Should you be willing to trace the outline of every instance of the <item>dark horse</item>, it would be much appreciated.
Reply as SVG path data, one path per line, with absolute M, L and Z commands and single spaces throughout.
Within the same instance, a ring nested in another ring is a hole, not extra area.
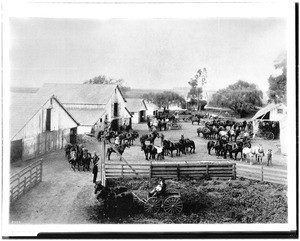
M 121 157 L 123 153 L 127 146 L 129 149 L 129 144 L 127 143 L 123 143 L 125 144 L 117 145 L 116 144 L 115 149 L 120 153 Z M 110 160 L 110 156 L 112 152 L 117 152 L 113 149 L 115 148 L 109 147 L 107 150 L 107 154 L 108 160 Z
M 113 215 L 118 214 L 118 215 L 127 214 L 131 212 L 133 208 L 133 194 L 130 192 L 128 192 L 126 187 L 121 187 L 111 188 L 105 187 L 100 183 L 95 184 L 95 189 L 94 193 L 98 196 L 96 196 L 97 200 L 102 201 L 104 205 L 103 209 L 105 215 L 109 215 L 109 216 Z
M 155 139 L 158 137 L 160 137 L 159 133 L 156 131 L 154 131 L 150 134 L 146 134 L 140 137 L 140 140 L 141 144 L 145 143 L 145 141 L 150 141 L 150 144 L 154 144 Z

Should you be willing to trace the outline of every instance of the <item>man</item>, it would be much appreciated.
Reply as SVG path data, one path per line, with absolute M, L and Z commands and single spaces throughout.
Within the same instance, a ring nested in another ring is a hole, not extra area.
M 149 197 L 164 195 L 166 191 L 166 185 L 164 179 L 162 178 L 157 186 L 150 192 L 149 193 Z
M 94 152 L 93 161 L 93 165 L 94 163 L 92 174 L 93 172 L 93 183 L 97 184 L 96 183 L 98 171 L 98 164 L 99 158 L 96 153 L 97 152 Z

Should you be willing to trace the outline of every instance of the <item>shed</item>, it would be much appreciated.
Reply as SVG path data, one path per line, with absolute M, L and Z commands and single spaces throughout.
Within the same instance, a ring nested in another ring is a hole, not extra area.
M 10 112 L 10 130 L 11 152 L 11 162 L 20 159 L 26 160 L 43 154 L 53 150 L 61 148 L 72 139 L 73 129 L 77 127 L 78 123 L 74 118 L 63 106 L 55 96 L 42 96 L 30 93 L 11 93 Z
M 147 108 L 146 112 L 146 116 L 148 116 L 152 117 L 157 115 L 157 111 L 159 110 L 159 107 L 153 103 L 145 101 L 146 108 Z
M 258 131 L 259 129 L 259 122 L 262 121 L 266 120 L 273 121 L 278 121 L 279 123 L 279 132 L 280 136 L 281 150 L 282 154 L 286 154 L 287 148 L 287 140 L 286 142 L 287 132 L 286 124 L 287 118 L 287 108 L 284 104 L 280 103 L 280 104 L 271 103 L 258 111 L 252 118 L 253 124 L 253 130 L 255 135 Z
M 127 99 L 127 108 L 130 112 L 132 116 L 132 123 L 138 124 L 137 123 L 145 122 L 146 118 L 146 114 L 147 108 L 144 100 L 142 99 L 137 98 L 133 98 L 131 99 Z

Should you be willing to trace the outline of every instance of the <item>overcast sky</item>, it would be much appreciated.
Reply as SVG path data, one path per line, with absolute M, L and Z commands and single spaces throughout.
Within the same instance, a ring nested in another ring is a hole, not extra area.
M 268 90 L 268 76 L 274 72 L 273 62 L 280 53 L 286 49 L 286 24 L 284 19 L 275 18 L 263 19 L 227 19 L 222 18 L 196 19 L 117 19 L 105 20 L 87 19 L 11 18 L 9 22 L 10 30 L 10 48 L 11 86 L 39 87 L 46 82 L 56 82 L 81 83 L 98 75 L 104 75 L 114 78 L 123 78 L 131 88 L 161 88 L 188 87 L 188 82 L 195 74 L 198 69 L 206 66 L 208 74 L 207 88 L 217 90 L 235 82 L 240 79 L 255 83 L 263 90 Z

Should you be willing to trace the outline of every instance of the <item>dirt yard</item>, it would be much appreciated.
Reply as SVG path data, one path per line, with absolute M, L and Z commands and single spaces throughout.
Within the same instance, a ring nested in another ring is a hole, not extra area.
M 190 187 L 194 190 L 200 190 L 197 197 L 190 197 L 186 196 L 185 203 L 196 202 L 197 198 L 203 196 L 206 201 L 202 204 L 207 206 L 202 209 L 191 213 L 186 210 L 178 219 L 163 218 L 160 214 L 151 220 L 147 217 L 143 218 L 143 214 L 139 213 L 132 217 L 120 220 L 104 220 L 99 215 L 99 205 L 95 199 L 93 192 L 92 176 L 91 172 L 75 172 L 70 168 L 68 163 L 64 156 L 63 149 L 43 156 L 43 181 L 23 196 L 12 205 L 10 209 L 10 222 L 14 223 L 29 224 L 55 224 L 62 223 L 74 224 L 118 222 L 141 223 L 166 223 L 170 222 L 179 223 L 184 223 L 249 222 L 286 222 L 286 214 L 287 210 L 286 199 L 286 187 L 284 186 L 245 180 L 223 181 L 206 181 L 200 180 L 196 181 L 180 182 L 177 183 L 179 189 L 184 191 L 191 183 L 189 182 L 196 182 Z M 196 129 L 199 127 L 190 123 L 182 123 L 183 130 L 172 130 L 163 132 L 165 139 L 178 140 L 183 133 L 186 138 L 194 139 L 196 146 L 196 153 L 172 158 L 167 156 L 164 161 L 198 161 L 217 160 L 215 155 L 208 156 L 206 149 L 207 140 L 197 136 Z M 254 197 L 261 196 L 264 198 L 254 202 L 261 202 L 266 201 L 270 207 L 277 207 L 264 219 L 258 218 L 263 216 L 272 209 L 264 205 L 260 208 L 259 212 L 253 212 L 256 206 L 249 203 L 248 211 L 238 218 L 236 212 L 231 211 L 231 214 L 226 213 L 223 219 L 218 218 L 224 210 L 220 210 L 215 206 L 219 203 L 221 208 L 223 200 L 228 200 L 228 206 L 232 202 L 240 206 L 240 202 L 235 199 L 234 195 L 240 196 L 246 199 L 251 196 L 251 192 L 255 194 Z M 273 149 L 273 160 L 274 168 L 286 169 L 287 165 L 287 157 L 280 154 L 280 144 L 279 140 L 268 141 L 260 139 L 253 140 L 254 145 L 259 143 L 263 144 L 265 150 L 269 148 Z M 125 150 L 124 157 L 131 162 L 146 162 L 138 140 L 136 140 L 133 146 Z M 20 163 L 14 163 L 11 168 L 11 174 L 15 173 L 34 160 Z M 85 143 L 90 152 L 100 152 L 100 146 L 98 142 Z M 134 129 L 139 131 L 140 135 L 147 133 L 146 124 L 139 124 L 134 126 Z M 111 156 L 112 161 L 120 161 L 114 152 Z M 156 144 L 159 144 L 159 140 L 156 140 Z M 250 219 L 245 218 L 250 215 Z M 153 183 L 147 185 L 150 187 Z M 208 200 L 213 201 L 205 203 Z

